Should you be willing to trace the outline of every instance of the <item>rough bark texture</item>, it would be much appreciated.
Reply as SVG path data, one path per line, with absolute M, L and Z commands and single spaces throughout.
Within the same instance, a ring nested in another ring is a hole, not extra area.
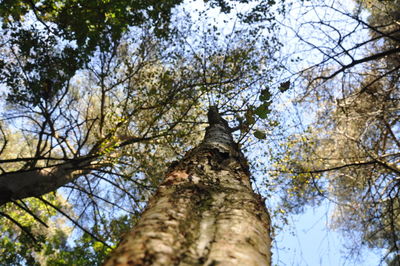
M 203 143 L 191 151 L 179 162 L 171 166 L 163 182 L 149 203 L 139 222 L 131 232 L 127 234 L 108 260 L 104 265 L 236 265 L 270 265 L 271 257 L 270 219 L 263 202 L 259 196 L 252 191 L 250 183 L 247 163 L 244 157 L 233 140 L 227 122 L 221 118 L 216 107 L 211 107 L 209 113 L 209 123 Z

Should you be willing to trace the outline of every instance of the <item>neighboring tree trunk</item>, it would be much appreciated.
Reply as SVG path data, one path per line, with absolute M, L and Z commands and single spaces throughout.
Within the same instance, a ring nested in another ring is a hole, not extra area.
M 105 160 L 101 160 L 101 153 L 109 147 L 106 145 L 102 145 L 104 138 L 98 142 L 88 155 L 68 160 L 59 164 L 35 169 L 23 170 L 1 174 L 0 175 L 0 206 L 6 203 L 30 197 L 37 197 L 52 192 L 65 185 L 72 182 L 81 176 L 87 174 L 96 169 L 102 168 L 110 164 Z M 121 139 L 117 144 L 120 148 L 128 145 L 154 138 L 152 137 L 133 137 Z M 112 146 L 117 142 L 111 142 Z
M 228 123 L 221 118 L 216 107 L 211 107 L 209 113 L 209 123 L 204 140 L 198 147 L 192 150 L 179 162 L 171 166 L 157 192 L 149 202 L 141 218 L 133 230 L 124 237 L 105 265 L 229 265 L 271 265 L 271 254 L 270 219 L 262 198 L 253 192 L 251 187 L 247 162 L 237 145 L 233 141 Z
M 92 169 L 98 166 L 91 164 L 95 161 L 95 157 L 89 157 L 87 158 L 83 158 L 72 160 L 58 165 L 31 170 L 7 173 L 0 175 L 0 206 L 11 201 L 22 199 L 29 197 L 37 197 L 56 190 L 60 187 L 75 180 L 78 177 L 91 171 L 90 166 Z

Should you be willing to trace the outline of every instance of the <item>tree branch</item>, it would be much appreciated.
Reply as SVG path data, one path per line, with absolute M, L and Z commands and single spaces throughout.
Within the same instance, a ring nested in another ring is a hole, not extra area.
M 355 60 L 352 61 L 352 63 L 345 65 L 330 75 L 328 76 L 320 76 L 313 79 L 313 81 L 321 79 L 323 80 L 327 80 L 332 78 L 341 73 L 347 69 L 351 68 L 359 64 L 379 59 L 386 56 L 398 53 L 400 53 L 400 47 L 396 48 L 395 48 L 371 55 L 361 59 Z
M 112 247 L 102 240 L 83 227 L 74 219 L 67 214 L 59 208 L 48 201 L 42 198 L 43 197 L 38 197 L 39 200 L 50 206 L 63 215 L 73 223 L 79 228 L 89 235 L 94 239 L 97 241 L 101 242 L 101 243 L 109 248 L 113 248 Z

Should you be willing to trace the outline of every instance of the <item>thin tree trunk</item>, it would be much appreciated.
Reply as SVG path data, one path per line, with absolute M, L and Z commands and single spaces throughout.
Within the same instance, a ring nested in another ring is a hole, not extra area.
M 149 202 L 141 218 L 133 230 L 124 237 L 122 241 L 105 264 L 107 266 L 116 265 L 271 265 L 271 255 L 270 218 L 261 197 L 252 191 L 249 179 L 248 163 L 233 141 L 228 123 L 219 114 L 217 108 L 211 107 L 209 113 L 209 123 L 204 140 L 198 147 L 192 150 L 179 162 L 171 166 L 157 192 Z

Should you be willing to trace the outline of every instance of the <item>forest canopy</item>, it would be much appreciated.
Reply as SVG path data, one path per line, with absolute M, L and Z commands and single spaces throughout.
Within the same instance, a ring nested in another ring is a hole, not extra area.
M 390 265 L 399 265 L 399 213 L 399 94 L 399 5 L 398 1 L 355 1 L 352 6 L 337 2 L 319 1 L 318 5 L 312 2 L 301 7 L 302 18 L 296 26 L 290 28 L 306 51 L 313 54 L 316 59 L 305 67 L 298 68 L 293 76 L 300 89 L 293 100 L 297 106 L 297 112 L 313 109 L 312 123 L 305 124 L 297 121 L 304 126 L 288 137 L 284 155 L 277 161 L 278 173 L 287 172 L 287 180 L 278 174 L 277 178 L 280 188 L 288 191 L 285 202 L 288 209 L 301 213 L 306 203 L 317 204 L 325 200 L 333 203 L 335 207 L 330 223 L 332 228 L 341 232 L 349 241 L 349 253 L 356 257 L 362 257 L 362 247 L 387 249 L 381 259 Z M 304 34 L 310 29 L 315 33 L 311 35 Z
M 205 114 L 210 104 L 219 105 L 221 111 L 230 116 L 233 124 L 242 124 L 239 138 L 265 138 L 265 133 L 253 130 L 256 120 L 267 115 L 273 91 L 262 85 L 272 82 L 274 70 L 279 64 L 272 60 L 279 46 L 276 36 L 267 33 L 267 28 L 273 33 L 276 25 L 269 7 L 275 3 L 257 2 L 239 12 L 237 7 L 252 1 L 215 1 L 197 2 L 198 9 L 192 8 L 190 3 L 176 1 L 3 1 L 0 9 L 2 28 L 0 71 L 2 93 L 1 144 L 0 202 L 1 206 L 1 263 L 10 264 L 25 263 L 29 264 L 95 265 L 100 264 L 126 231 L 132 227 L 160 182 L 167 166 L 201 141 L 206 122 Z M 208 16 L 209 12 L 220 13 L 226 27 L 214 16 Z
M 383 249 L 382 261 L 393 266 L 399 261 L 400 252 L 399 79 L 400 5 L 397 0 L 309 1 L 206 0 L 202 1 L 72 0 L 2 0 L 0 6 L 0 94 L 0 216 L 0 264 L 55 265 L 99 265 L 129 229 L 135 225 L 149 198 L 156 190 L 168 166 L 202 141 L 208 106 L 215 105 L 236 131 L 233 136 L 249 159 L 254 188 L 264 199 L 273 216 L 276 232 L 284 228 L 290 214 L 301 213 L 308 206 L 316 206 L 326 201 L 333 203 L 336 209 L 330 215 L 330 228 L 341 232 L 351 240 L 348 248 L 355 258 L 360 247 Z

